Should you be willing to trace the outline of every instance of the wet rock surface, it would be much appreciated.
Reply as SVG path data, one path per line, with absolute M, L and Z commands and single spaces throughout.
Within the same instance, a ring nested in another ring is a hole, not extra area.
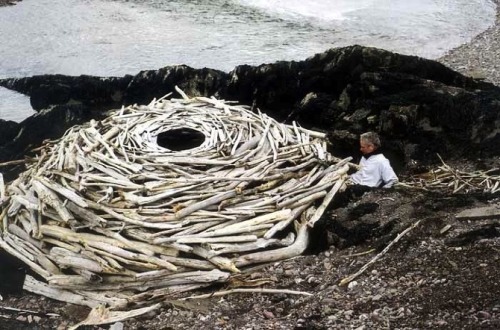
M 435 61 L 398 54 L 379 49 L 359 46 L 350 46 L 330 50 L 299 62 L 279 62 L 257 66 L 240 65 L 228 73 L 210 69 L 195 69 L 185 66 L 177 66 L 141 72 L 135 76 L 113 77 L 106 78 L 86 76 L 75 77 L 59 75 L 49 75 L 0 80 L 0 85 L 30 95 L 32 106 L 37 110 L 65 107 L 69 113 L 80 106 L 88 109 L 80 121 L 99 117 L 106 109 L 119 108 L 123 104 L 146 104 L 173 91 L 176 84 L 190 96 L 215 96 L 220 99 L 233 100 L 259 109 L 284 122 L 296 121 L 306 127 L 328 132 L 334 154 L 343 156 L 357 149 L 357 134 L 371 130 L 379 132 L 383 139 L 389 158 L 402 167 L 412 160 L 423 161 L 436 160 L 435 155 L 473 158 L 500 154 L 498 128 L 500 104 L 500 89 L 495 85 L 466 77 Z M 54 135 L 41 124 L 29 140 L 16 141 L 6 148 L 19 158 L 29 148 Z M 26 129 L 27 121 L 18 125 L 19 131 Z M 79 117 L 76 110 L 73 119 Z M 69 126 L 72 122 L 60 125 Z

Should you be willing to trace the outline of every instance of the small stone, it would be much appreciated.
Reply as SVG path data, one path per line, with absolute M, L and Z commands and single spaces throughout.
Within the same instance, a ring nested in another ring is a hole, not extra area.
M 60 323 L 56 329 L 57 330 L 66 330 L 68 326 L 69 325 L 65 322 L 62 322 L 61 325 Z
M 349 290 L 351 290 L 357 286 L 358 284 L 358 282 L 357 281 L 353 281 L 349 283 L 347 287 L 348 287 Z
M 317 283 L 318 281 L 316 277 L 312 276 L 310 276 L 309 278 L 308 276 L 307 282 L 311 284 L 312 283 Z
M 121 322 L 118 322 L 114 323 L 114 324 L 110 326 L 109 330 L 123 330 L 124 328 L 124 324 Z
M 378 301 L 383 297 L 379 294 L 378 294 L 372 297 L 373 302 L 374 301 Z
M 489 319 L 491 318 L 491 314 L 485 311 L 480 311 L 478 312 L 477 313 L 477 317 L 480 318 L 485 319 Z
M 251 279 L 255 279 L 262 278 L 263 277 L 262 273 L 258 272 L 253 272 L 255 273 L 251 273 L 250 277 Z
M 264 309 L 263 314 L 266 319 L 271 319 L 275 318 L 274 314 L 272 312 L 265 310 Z
M 344 312 L 344 315 L 345 319 L 350 320 L 352 317 L 354 312 L 352 310 L 348 310 Z

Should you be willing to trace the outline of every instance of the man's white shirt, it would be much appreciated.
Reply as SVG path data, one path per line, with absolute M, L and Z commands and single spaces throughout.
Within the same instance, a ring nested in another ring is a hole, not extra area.
M 350 179 L 353 183 L 373 187 L 378 187 L 389 188 L 393 185 L 398 182 L 398 178 L 392 168 L 388 159 L 382 154 L 376 154 L 368 157 L 369 158 L 362 157 L 360 163 L 360 170 L 351 175 Z

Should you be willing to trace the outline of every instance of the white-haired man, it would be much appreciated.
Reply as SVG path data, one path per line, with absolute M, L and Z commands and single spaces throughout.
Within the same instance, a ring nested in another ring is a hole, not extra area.
M 363 155 L 359 164 L 360 168 L 357 172 L 351 175 L 350 180 L 352 184 L 375 188 L 389 188 L 398 182 L 398 178 L 390 164 L 389 160 L 380 152 L 381 143 L 378 134 L 373 132 L 362 133 L 360 137 L 360 150 Z

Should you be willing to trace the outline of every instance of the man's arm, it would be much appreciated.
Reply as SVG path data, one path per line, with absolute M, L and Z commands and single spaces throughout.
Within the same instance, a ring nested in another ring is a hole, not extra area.
M 399 180 L 397 176 L 391 166 L 389 161 L 387 159 L 387 161 L 383 163 L 381 174 L 383 182 L 383 188 L 389 188 L 396 184 Z

